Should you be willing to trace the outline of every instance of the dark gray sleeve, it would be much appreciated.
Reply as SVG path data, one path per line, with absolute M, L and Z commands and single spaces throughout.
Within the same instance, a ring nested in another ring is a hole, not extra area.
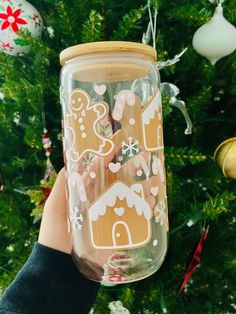
M 29 258 L 12 283 L 7 289 L 0 300 L 0 314 L 11 314 L 9 313 L 31 314 L 85 314 L 89 312 L 95 300 L 99 287 L 99 283 L 94 282 L 87 279 L 77 270 L 70 255 L 44 246 L 36 242 Z

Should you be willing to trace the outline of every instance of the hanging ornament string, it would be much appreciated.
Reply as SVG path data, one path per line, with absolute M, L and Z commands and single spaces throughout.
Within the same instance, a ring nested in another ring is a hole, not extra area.
M 185 119 L 187 126 L 185 130 L 185 134 L 191 134 L 193 126 L 186 107 L 185 102 L 177 99 L 176 97 L 180 92 L 177 86 L 167 82 L 161 84 L 161 90 L 163 94 L 168 97 L 171 105 L 179 109 L 183 115 Z M 152 16 L 151 1 L 149 0 L 147 5 L 149 14 L 149 21 L 148 25 L 147 30 L 143 35 L 142 39 L 142 43 L 148 45 L 152 36 L 153 48 L 156 49 L 157 33 L 157 18 L 158 14 L 157 7 L 154 8 L 154 12 Z M 179 62 L 181 57 L 184 55 L 188 48 L 186 47 L 183 51 L 176 55 L 175 55 L 173 59 L 169 59 L 164 61 L 159 61 L 154 64 L 160 70 L 168 66 L 174 65 L 175 63 Z M 132 90 L 134 91 L 136 82 L 134 82 Z
M 154 9 L 154 13 L 152 16 L 152 12 L 150 0 L 149 0 L 147 5 L 149 14 L 149 21 L 148 25 L 147 30 L 143 35 L 142 39 L 142 43 L 148 45 L 150 41 L 151 37 L 152 37 L 153 44 L 153 48 L 156 49 L 157 33 L 157 21 L 158 11 L 156 7 Z M 175 63 L 179 62 L 181 57 L 185 54 L 188 49 L 186 46 L 180 53 L 176 55 L 171 59 L 170 59 L 163 61 L 163 60 L 156 62 L 156 65 L 159 70 L 164 68 L 168 66 L 174 65 Z
M 156 48 L 156 36 L 157 22 L 157 18 L 158 12 L 156 7 L 154 10 L 154 22 L 153 19 L 151 9 L 151 7 L 150 0 L 148 2 L 148 7 L 150 22 L 149 21 L 152 33 L 153 47 L 155 50 Z

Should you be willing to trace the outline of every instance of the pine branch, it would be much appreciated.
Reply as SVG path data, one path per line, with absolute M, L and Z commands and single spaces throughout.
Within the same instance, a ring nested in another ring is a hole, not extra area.
M 78 24 L 77 20 L 79 13 L 79 11 L 76 15 L 72 8 L 68 2 L 66 1 L 60 1 L 56 2 L 55 7 L 57 18 L 55 18 L 55 12 L 53 15 L 53 19 L 55 24 L 53 24 L 55 30 L 59 27 L 60 31 L 60 38 L 63 38 L 63 45 L 66 46 L 74 45 L 74 44 L 78 43 Z M 74 31 L 76 28 L 76 32 Z
M 141 29 L 141 18 L 144 11 L 143 7 L 138 9 L 132 9 L 129 13 L 125 15 L 119 24 L 117 30 L 114 31 L 111 37 L 111 40 L 127 40 L 131 34 L 132 32 L 132 36 L 139 30 Z
M 220 216 L 225 215 L 231 211 L 233 202 L 235 202 L 236 198 L 236 197 L 235 193 L 228 191 L 224 191 L 226 192 L 216 194 L 215 196 L 211 196 L 208 192 L 207 194 L 206 192 L 207 200 L 202 204 L 196 201 L 192 204 L 191 209 L 191 213 L 190 217 L 197 217 L 196 218 L 198 222 L 198 220 L 207 221 L 216 221 Z M 194 220 L 194 218 L 190 219 Z
M 181 167 L 185 166 L 189 164 L 194 165 L 206 161 L 207 157 L 207 156 L 193 149 L 185 148 L 178 148 L 172 147 L 168 148 L 169 147 L 165 148 L 165 153 L 167 164 L 175 166 L 181 166 Z
M 205 8 L 203 8 L 199 10 L 197 6 L 193 6 L 192 4 L 186 4 L 188 5 L 180 6 L 182 5 L 176 6 L 170 10 L 168 14 L 170 19 L 173 20 L 189 24 L 187 25 L 199 26 L 205 23 L 210 19 L 212 15 L 212 11 L 209 10 Z
M 100 40 L 104 39 L 104 20 L 103 18 L 97 11 L 93 10 L 90 13 L 88 18 L 84 23 L 82 27 L 82 32 L 81 39 L 82 37 L 82 42 L 86 43 L 87 42 L 102 41 Z
M 209 199 L 203 204 L 202 215 L 203 215 L 203 219 L 208 220 L 215 220 L 220 216 L 224 214 L 229 212 L 231 209 L 231 202 L 235 202 L 236 198 L 236 197 L 235 193 L 227 191 L 221 194 L 217 194 L 214 198 L 209 195 L 208 196 Z

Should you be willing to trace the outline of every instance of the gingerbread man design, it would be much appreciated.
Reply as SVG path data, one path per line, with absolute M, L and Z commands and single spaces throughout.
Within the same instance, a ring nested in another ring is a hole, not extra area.
M 70 113 L 65 116 L 65 136 L 68 140 L 68 145 L 67 149 L 70 157 L 73 162 L 78 162 L 85 153 L 90 152 L 100 156 L 106 156 L 113 150 L 114 146 L 113 141 L 99 134 L 98 129 L 98 125 L 99 121 L 107 116 L 109 111 L 108 106 L 105 102 L 101 102 L 93 103 L 89 94 L 85 91 L 81 89 L 76 89 L 72 92 L 69 107 L 69 111 Z

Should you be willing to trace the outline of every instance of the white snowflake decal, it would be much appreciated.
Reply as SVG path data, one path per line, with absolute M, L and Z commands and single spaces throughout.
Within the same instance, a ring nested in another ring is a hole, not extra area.
M 88 154 L 84 157 L 83 164 L 87 170 L 90 170 L 91 167 L 94 162 L 94 158 L 96 157 L 92 156 L 94 155 Z
M 82 214 L 81 213 L 78 217 L 77 215 L 79 211 L 78 207 L 74 207 L 71 211 L 70 215 L 70 219 L 72 226 L 72 228 L 76 230 L 81 230 L 82 228 L 82 224 L 80 223 L 82 223 L 84 219 Z
M 138 140 L 134 140 L 131 136 L 129 137 L 128 138 L 128 142 L 123 141 L 121 145 L 122 147 L 122 155 L 126 155 L 126 154 L 131 158 L 135 156 L 140 150 L 139 146 L 139 142 Z
M 160 208 L 158 207 L 155 208 L 155 221 L 156 223 L 160 223 L 160 225 L 163 225 L 165 221 L 166 217 L 165 208 L 165 203 L 166 202 L 162 201 L 160 203 Z

